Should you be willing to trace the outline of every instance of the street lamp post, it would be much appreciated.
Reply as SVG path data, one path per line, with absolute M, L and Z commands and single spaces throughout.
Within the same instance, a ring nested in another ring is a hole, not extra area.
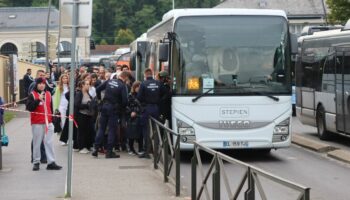
M 48 5 L 48 13 L 47 17 L 46 32 L 46 46 L 45 50 L 46 58 L 46 72 L 49 72 L 50 68 L 49 70 L 49 48 L 48 50 L 49 42 L 49 27 L 50 21 L 51 5 L 51 0 L 49 0 Z

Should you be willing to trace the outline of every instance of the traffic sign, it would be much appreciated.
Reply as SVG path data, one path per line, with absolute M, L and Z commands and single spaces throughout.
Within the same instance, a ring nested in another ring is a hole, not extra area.
M 78 24 L 79 26 L 77 34 L 78 37 L 90 37 L 91 35 L 92 17 L 92 0 L 80 0 L 78 3 L 79 7 Z M 73 8 L 73 4 L 71 3 L 76 1 L 70 0 L 61 0 L 60 3 L 60 25 L 61 37 L 64 38 L 71 38 L 72 36 L 72 29 L 70 28 L 72 24 Z

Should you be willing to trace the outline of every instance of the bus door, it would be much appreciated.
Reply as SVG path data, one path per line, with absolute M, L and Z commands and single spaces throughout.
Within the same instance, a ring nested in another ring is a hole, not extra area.
M 336 123 L 338 131 L 350 134 L 350 47 L 336 47 L 336 56 L 335 60 L 336 74 L 335 82 L 336 88 L 335 97 L 336 95 Z

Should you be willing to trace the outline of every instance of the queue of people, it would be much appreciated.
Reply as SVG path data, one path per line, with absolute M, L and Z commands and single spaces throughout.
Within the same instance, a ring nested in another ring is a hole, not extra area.
M 131 155 L 137 155 L 141 158 L 150 158 L 150 142 L 148 117 L 152 117 L 160 120 L 171 119 L 169 114 L 171 94 L 167 72 L 161 71 L 154 80 L 152 69 L 145 69 L 144 74 L 144 82 L 136 81 L 128 67 L 123 65 L 114 71 L 107 71 L 103 67 L 88 73 L 84 67 L 80 67 L 75 74 L 76 87 L 74 93 L 74 118 L 77 124 L 73 131 L 73 150 L 82 154 L 90 154 L 94 157 L 104 153 L 105 158 L 120 158 L 119 151 L 126 151 Z M 47 169 L 58 170 L 62 167 L 56 164 L 52 143 L 54 130 L 60 130 L 60 141 L 62 146 L 66 146 L 68 142 L 69 106 L 69 71 L 55 70 L 51 73 L 46 74 L 42 71 L 37 73 L 36 79 L 27 77 L 28 81 L 25 85 L 28 92 L 28 99 L 26 107 L 29 111 L 42 114 L 31 114 L 33 141 L 33 171 L 40 170 L 40 163 L 48 163 Z M 54 123 L 59 129 L 53 129 L 51 113 L 60 113 L 60 123 Z M 30 77 L 30 71 L 25 75 Z M 58 77 L 57 71 L 61 72 Z M 30 80 L 34 81 L 29 84 Z

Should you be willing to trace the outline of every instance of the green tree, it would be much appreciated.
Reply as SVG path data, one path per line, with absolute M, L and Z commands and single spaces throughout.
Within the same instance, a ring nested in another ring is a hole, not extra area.
M 32 2 L 31 6 L 34 7 L 48 7 L 49 0 L 32 0 Z M 51 0 L 51 5 L 57 8 L 58 8 L 59 0 Z
M 350 19 L 350 1 L 348 0 L 327 0 L 326 2 L 329 7 L 331 11 L 332 12 L 328 15 L 328 19 L 329 19 L 331 23 L 340 23 L 345 24 L 348 19 Z
M 136 35 L 140 35 L 145 32 L 151 27 L 157 23 L 158 21 L 156 14 L 156 8 L 152 5 L 144 5 L 142 9 L 136 12 L 133 21 L 133 30 L 135 31 Z
M 102 45 L 108 45 L 108 42 L 104 39 L 102 39 L 99 44 Z
M 21 6 L 25 7 L 27 6 L 31 6 L 32 1 L 30 0 L 0 0 L 0 7 L 17 7 Z
M 123 45 L 130 44 L 135 38 L 134 33 L 129 29 L 121 29 L 117 32 L 116 36 L 115 41 L 114 43 L 116 44 Z

